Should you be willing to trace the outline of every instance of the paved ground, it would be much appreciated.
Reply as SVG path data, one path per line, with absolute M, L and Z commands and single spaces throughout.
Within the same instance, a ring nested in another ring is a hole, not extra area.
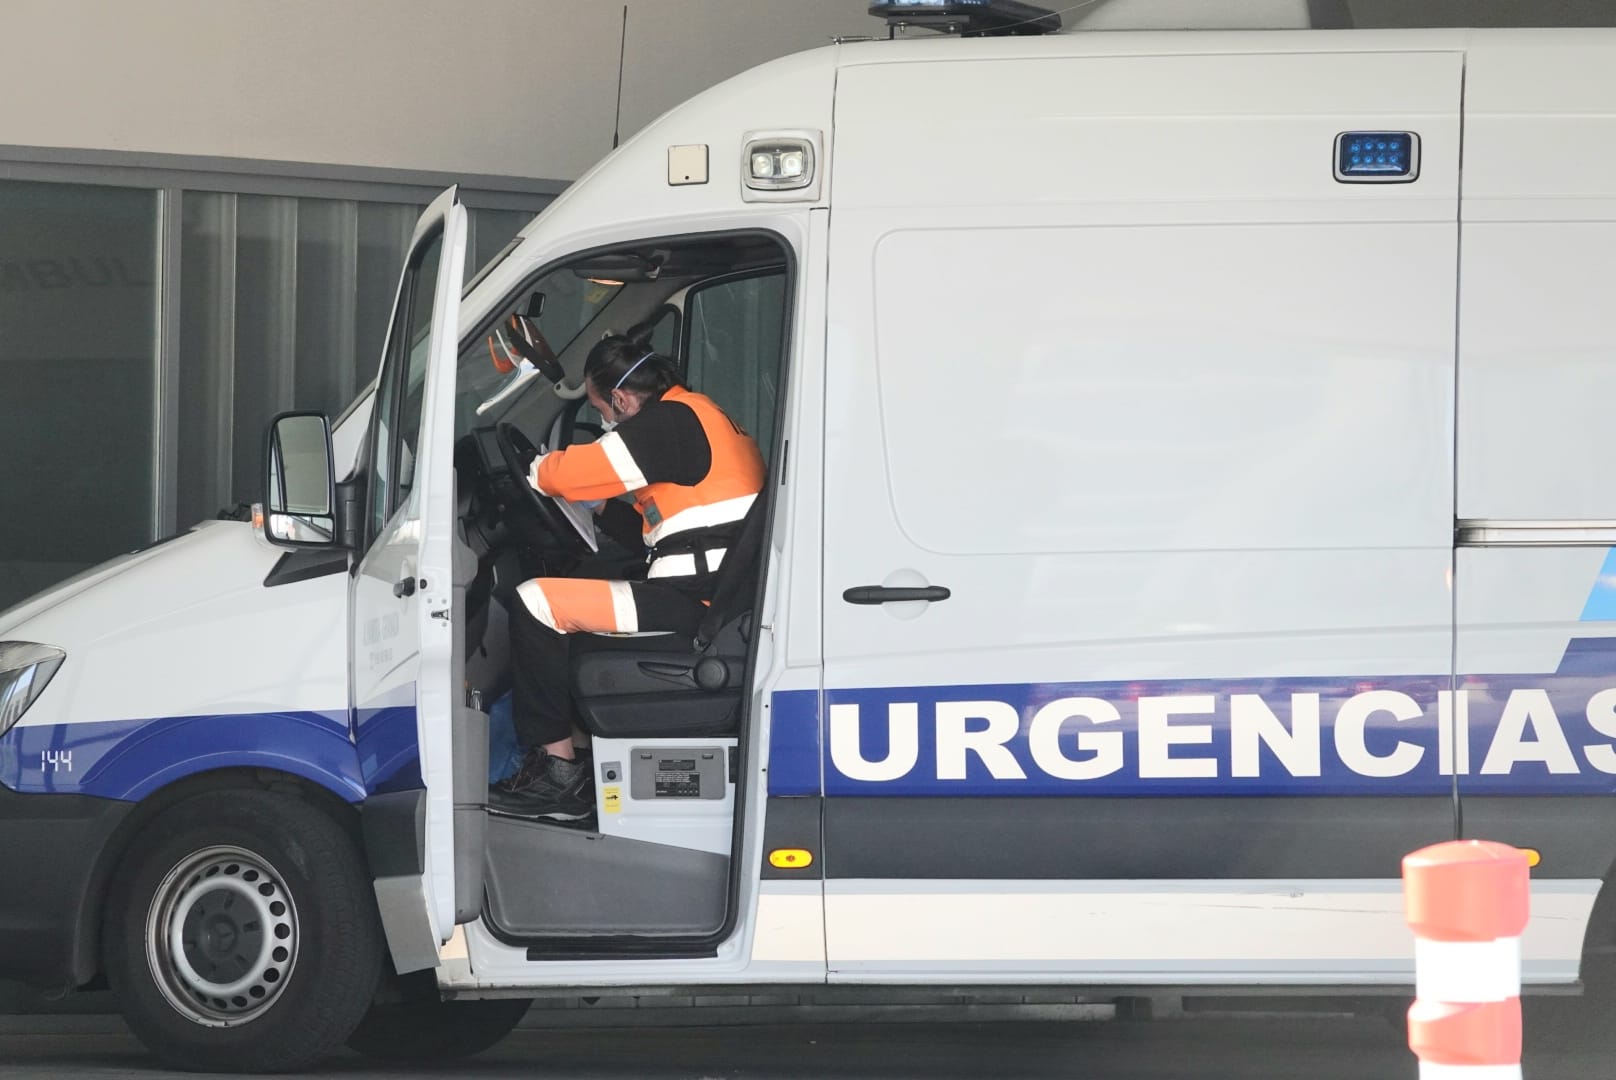
M 1244 1017 L 1194 1016 L 1179 1019 L 1022 1023 L 859 1023 L 571 1030 L 520 1029 L 499 1047 L 455 1069 L 406 1071 L 377 1067 L 347 1053 L 330 1061 L 318 1077 L 419 1076 L 561 1080 L 839 1080 L 845 1078 L 1057 1077 L 1078 1080 L 1414 1080 L 1418 1070 L 1397 1028 L 1375 1016 Z M 9 1080 L 145 1078 L 151 1080 L 192 1075 L 161 1071 L 116 1021 L 91 1017 L 7 1018 L 0 1026 L 0 1075 Z M 1579 1001 L 1530 1004 L 1525 1075 L 1531 1080 L 1567 1080 L 1616 1075 L 1616 1042 L 1603 1018 L 1592 1017 Z

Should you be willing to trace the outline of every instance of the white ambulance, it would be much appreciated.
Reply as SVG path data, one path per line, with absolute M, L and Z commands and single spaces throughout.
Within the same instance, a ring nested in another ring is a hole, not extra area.
M 1616 937 L 1616 452 L 1606 431 L 1616 387 L 1616 31 L 1096 34 L 866 41 L 789 57 L 733 79 L 655 121 L 568 190 L 467 288 L 461 280 L 466 213 L 447 191 L 418 224 L 376 385 L 340 418 L 282 417 L 269 440 L 262 521 L 210 523 L 88 572 L 0 616 L 0 974 L 63 990 L 108 979 L 136 1032 L 170 1063 L 206 1069 L 298 1068 L 346 1040 L 372 1054 L 465 1054 L 501 1036 L 535 993 L 822 985 L 1063 987 L 1119 995 L 1159 988 L 1407 989 L 1413 974 L 1397 879 L 1402 854 L 1453 836 L 1491 837 L 1538 852 L 1522 969 L 1529 987 L 1573 987 Z M 574 659 L 580 725 L 591 745 L 598 812 L 582 829 L 487 813 L 488 711 L 510 684 L 506 615 L 517 583 L 604 556 L 641 564 L 514 480 L 509 462 L 525 442 L 558 448 L 599 434 L 578 383 L 586 351 L 609 330 L 650 342 L 760 440 L 770 473 L 701 636 L 591 639 Z M 512 369 L 502 330 L 518 315 L 554 352 Z

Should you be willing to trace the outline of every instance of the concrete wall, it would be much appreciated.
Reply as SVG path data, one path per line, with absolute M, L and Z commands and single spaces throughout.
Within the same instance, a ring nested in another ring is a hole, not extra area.
M 0 16 L 0 145 L 150 152 L 571 180 L 611 149 L 623 4 L 604 0 L 121 0 L 4 0 Z M 630 0 L 623 87 L 623 136 L 694 93 L 766 59 L 827 43 L 831 35 L 879 31 L 863 0 Z

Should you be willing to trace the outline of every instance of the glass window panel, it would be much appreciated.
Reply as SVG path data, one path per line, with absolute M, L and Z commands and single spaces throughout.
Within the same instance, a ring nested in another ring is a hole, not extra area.
M 159 195 L 155 190 L 0 181 L 0 457 L 0 608 L 97 562 L 149 541 L 153 513 L 154 387 L 157 296 Z
M 374 539 L 413 486 L 415 458 L 424 394 L 424 384 L 430 350 L 430 328 L 437 269 L 442 250 L 441 232 L 420 251 L 397 317 L 397 332 L 392 341 L 393 352 L 383 373 L 373 454 L 373 473 L 370 486 L 370 538 Z
M 355 306 L 358 266 L 357 203 L 344 200 L 303 199 L 298 201 L 296 252 L 296 299 L 293 407 L 335 416 L 354 395 L 358 385 L 355 346 L 356 313 Z M 386 314 L 367 313 L 368 317 L 384 322 Z
M 181 199 L 182 236 L 181 249 L 176 499 L 176 520 L 181 528 L 212 517 L 238 500 L 231 481 L 231 436 L 234 393 L 235 195 L 187 192 Z M 239 501 L 252 501 L 252 492 L 239 492 Z
M 398 479 L 397 490 L 392 500 L 394 510 L 404 503 L 413 487 L 426 380 L 432 344 L 431 327 L 439 263 L 442 253 L 442 235 L 429 244 L 412 270 L 413 278 L 410 289 L 408 361 L 404 377 L 404 392 L 398 423 L 399 450 L 396 456 Z
M 467 249 L 465 279 L 469 281 L 496 256 L 504 250 L 513 237 L 533 219 L 534 212 L 475 208 L 468 208 L 469 224 L 469 241 Z
M 295 408 L 319 411 L 335 417 L 376 374 L 400 270 L 420 208 L 413 205 L 185 192 L 182 201 L 178 519 L 181 528 L 215 515 L 220 509 L 258 500 L 266 424 L 277 412 Z
M 363 387 L 375 378 L 380 368 L 390 314 L 415 225 L 424 206 L 362 203 L 358 207 L 358 237 L 354 355 L 345 362 L 352 365 L 355 387 Z
M 96 185 L 0 181 L 0 463 L 0 507 L 27 511 L 0 515 L 0 607 L 149 539 L 153 520 L 159 219 L 158 191 Z M 313 409 L 335 416 L 376 376 L 400 272 L 420 205 L 185 191 L 175 209 L 180 218 L 174 487 L 176 520 L 181 529 L 258 496 L 267 421 L 284 408 Z M 467 262 L 482 265 L 532 218 L 527 210 L 473 210 L 477 227 Z M 550 317 L 566 340 L 594 311 L 579 295 L 557 305 Z M 38 520 L 91 520 L 94 527 L 41 531 Z M 66 444 L 71 433 L 95 432 L 94 451 Z
M 292 408 L 297 309 L 297 253 L 298 200 L 283 197 L 237 196 L 237 214 L 232 485 L 239 501 L 253 501 L 261 496 L 263 447 L 269 422 L 276 413 Z
M 779 273 L 736 279 L 693 291 L 687 306 L 688 333 L 687 380 L 692 388 L 714 399 L 731 418 L 753 435 L 767 458 L 771 451 L 782 349 L 785 305 L 785 275 Z

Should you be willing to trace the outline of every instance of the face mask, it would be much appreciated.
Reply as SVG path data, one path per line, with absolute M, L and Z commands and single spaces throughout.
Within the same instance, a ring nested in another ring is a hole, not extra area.
M 602 430 L 603 434 L 613 431 L 621 421 L 618 419 L 608 419 L 605 410 L 598 410 L 600 417 Z M 611 406 L 614 413 L 616 412 L 615 405 L 609 398 L 602 403 Z

